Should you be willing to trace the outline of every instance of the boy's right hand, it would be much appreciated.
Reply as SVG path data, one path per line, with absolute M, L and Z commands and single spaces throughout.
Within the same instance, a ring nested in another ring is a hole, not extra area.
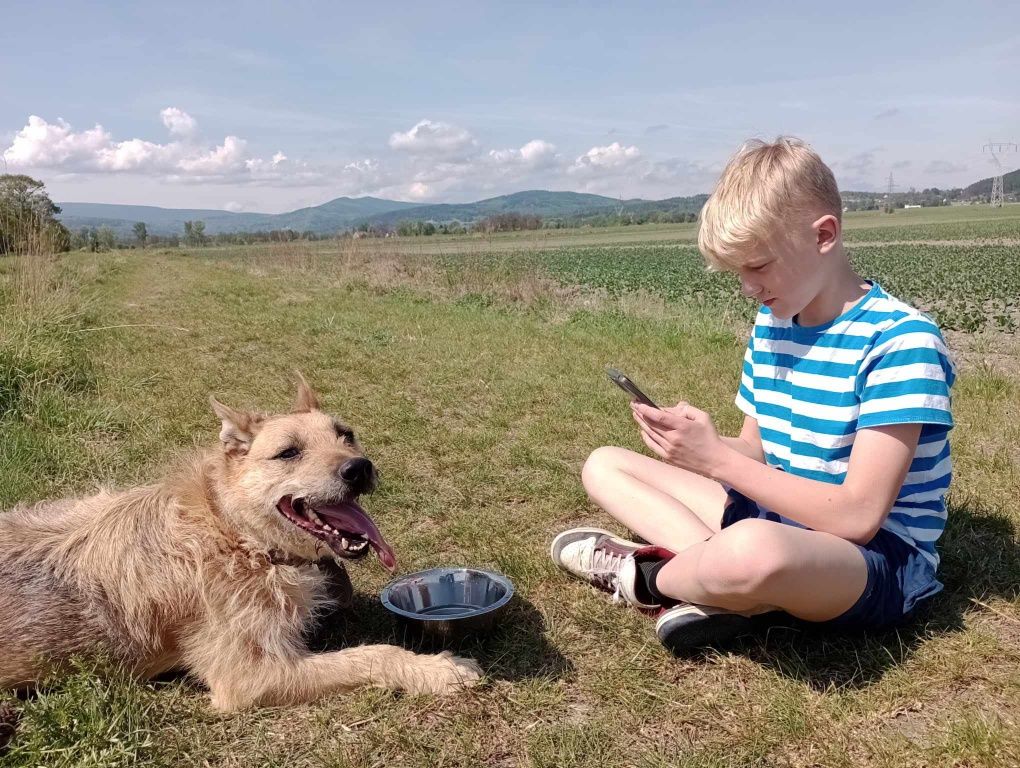
M 661 458 L 671 464 L 707 477 L 712 477 L 725 458 L 728 448 L 719 436 L 710 416 L 682 400 L 676 406 L 660 409 L 653 409 L 638 403 L 631 404 L 633 414 L 642 431 L 642 438 L 648 447 Z

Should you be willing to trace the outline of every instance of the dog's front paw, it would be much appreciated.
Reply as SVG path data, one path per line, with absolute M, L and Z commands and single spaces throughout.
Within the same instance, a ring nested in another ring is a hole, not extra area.
M 482 675 L 482 670 L 478 663 L 471 659 L 455 656 L 446 651 L 442 653 L 430 656 L 422 656 L 412 669 L 408 670 L 407 678 L 403 686 L 410 694 L 429 693 L 441 695 L 453 692 L 476 683 Z

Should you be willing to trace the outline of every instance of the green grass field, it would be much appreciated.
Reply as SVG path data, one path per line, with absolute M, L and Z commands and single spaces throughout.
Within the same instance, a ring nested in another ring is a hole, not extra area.
M 194 443 L 214 444 L 220 427 L 206 405 L 209 392 L 234 405 L 283 410 L 292 400 L 291 370 L 300 369 L 318 389 L 327 408 L 352 423 L 381 472 L 382 486 L 366 503 L 408 570 L 447 563 L 494 567 L 512 577 L 520 595 L 497 632 L 459 648 L 480 660 L 488 675 L 480 688 L 447 700 L 367 690 L 306 705 L 221 716 L 208 709 L 204 692 L 183 678 L 139 684 L 84 660 L 76 673 L 15 704 L 22 722 L 0 765 L 431 766 L 904 766 L 1020 764 L 1020 511 L 1020 349 L 1015 324 L 997 322 L 987 308 L 1013 318 L 1020 261 L 1016 210 L 1004 209 L 973 236 L 946 236 L 976 221 L 949 217 L 919 222 L 913 241 L 966 240 L 945 246 L 869 245 L 854 256 L 870 275 L 948 318 L 976 317 L 947 335 L 962 370 L 954 395 L 954 469 L 949 528 L 942 541 L 944 591 L 930 612 L 905 630 L 877 636 L 836 637 L 780 626 L 729 649 L 677 661 L 658 646 L 649 620 L 558 574 L 546 555 L 549 538 L 572 523 L 611 524 L 586 498 L 578 478 L 586 454 L 603 443 L 642 447 L 622 395 L 601 373 L 607 363 L 625 369 L 656 399 L 687 398 L 714 414 L 721 431 L 734 434 L 741 417 L 733 404 L 749 314 L 724 276 L 704 274 L 690 248 L 665 245 L 692 239 L 682 228 L 591 230 L 472 239 L 274 246 L 261 248 L 73 255 L 31 266 L 0 260 L 0 505 L 152 480 Z M 375 598 L 387 575 L 367 560 L 350 569 L 360 597 L 351 615 L 324 628 L 324 644 L 403 640 Z M 876 243 L 872 230 L 847 217 L 859 242 Z M 964 295 L 964 310 L 948 299 Z
M 876 211 L 846 212 L 843 217 L 845 240 L 850 243 L 940 241 L 1008 241 L 1015 245 L 1020 238 L 1020 204 L 1011 204 L 998 208 L 980 205 L 898 210 L 892 215 Z M 545 229 L 530 231 L 492 234 L 476 233 L 469 235 L 366 239 L 361 246 L 387 252 L 395 248 L 407 253 L 436 254 L 515 251 L 590 245 L 645 245 L 651 243 L 696 243 L 697 224 L 655 224 L 569 229 Z

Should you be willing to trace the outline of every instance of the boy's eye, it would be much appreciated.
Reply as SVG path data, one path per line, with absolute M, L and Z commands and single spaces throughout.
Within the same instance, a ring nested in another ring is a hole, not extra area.
M 272 458 L 276 459 L 283 460 L 296 458 L 300 455 L 301 451 L 293 446 L 282 451 Z

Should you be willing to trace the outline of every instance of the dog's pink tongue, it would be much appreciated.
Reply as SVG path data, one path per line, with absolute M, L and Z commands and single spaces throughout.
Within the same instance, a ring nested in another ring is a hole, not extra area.
M 396 560 L 394 551 L 385 540 L 373 521 L 359 505 L 353 502 L 344 502 L 315 508 L 316 513 L 336 529 L 364 536 L 375 551 L 381 562 L 389 571 L 394 572 L 396 568 Z

